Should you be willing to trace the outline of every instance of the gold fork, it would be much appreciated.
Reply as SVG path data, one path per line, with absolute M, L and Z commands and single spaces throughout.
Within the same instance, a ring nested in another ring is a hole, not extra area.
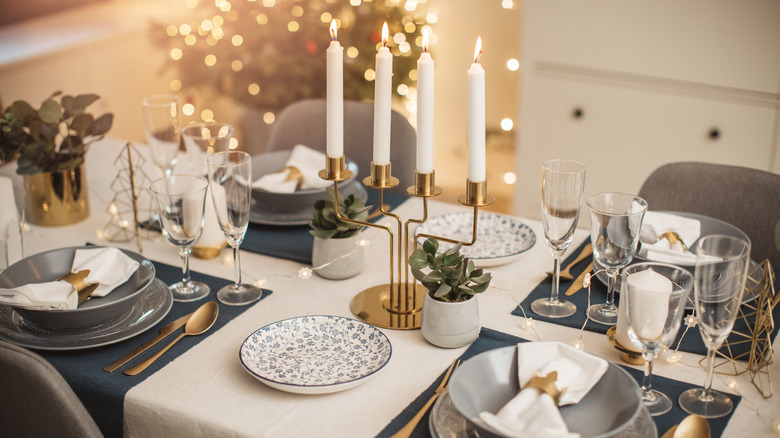
M 450 366 L 438 387 L 436 388 L 435 392 L 431 397 L 415 416 L 401 429 L 397 433 L 392 436 L 392 438 L 402 438 L 409 437 L 424 415 L 435 401 L 447 387 L 449 380 L 452 371 L 458 367 L 460 363 L 460 359 L 455 359 Z

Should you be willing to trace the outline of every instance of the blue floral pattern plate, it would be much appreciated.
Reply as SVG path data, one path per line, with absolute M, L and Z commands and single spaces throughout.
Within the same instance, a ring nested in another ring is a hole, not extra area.
M 535 233 L 518 218 L 491 212 L 478 212 L 478 233 L 477 240 L 473 246 L 462 246 L 461 254 L 471 258 L 478 267 L 496 266 L 514 261 L 523 253 L 534 246 L 536 239 Z M 418 227 L 415 234 L 428 234 L 470 242 L 473 234 L 473 212 L 456 212 L 433 217 Z M 446 242 L 440 242 L 440 251 L 444 251 L 454 245 Z M 425 239 L 419 238 L 418 244 L 422 244 Z
M 296 317 L 275 322 L 259 329 L 250 335 L 241 346 L 239 356 L 241 363 L 248 372 L 268 386 L 284 391 L 305 394 L 322 394 L 346 390 L 363 383 L 387 364 L 392 354 L 392 347 L 386 335 L 375 327 L 354 319 L 337 316 L 315 315 Z

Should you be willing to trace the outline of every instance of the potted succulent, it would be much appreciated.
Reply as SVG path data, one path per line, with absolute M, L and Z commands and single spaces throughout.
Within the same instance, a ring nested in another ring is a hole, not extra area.
M 63 225 L 80 221 L 89 215 L 86 182 L 84 171 L 84 158 L 89 146 L 94 142 L 101 139 L 111 127 L 114 114 L 108 113 L 97 118 L 86 112 L 86 108 L 100 98 L 94 94 L 85 94 L 76 96 L 64 95 L 58 91 L 43 101 L 38 110 L 23 100 L 17 100 L 4 110 L 0 122 L 0 162 L 17 160 L 17 173 L 24 176 L 26 207 L 26 212 L 29 222 L 40 225 Z
M 312 253 L 312 265 L 316 268 L 315 272 L 323 277 L 331 279 L 344 279 L 352 277 L 360 273 L 363 267 L 363 248 L 358 245 L 359 232 L 365 227 L 340 220 L 336 215 L 335 193 L 332 187 L 327 187 L 329 199 L 315 201 L 313 216 L 309 222 L 311 228 L 310 232 L 314 237 Z M 339 210 L 345 217 L 359 221 L 366 221 L 371 206 L 366 206 L 363 199 L 357 198 L 352 194 L 345 198 L 340 197 L 338 204 Z
M 416 249 L 408 259 L 413 275 L 427 290 L 423 301 L 421 327 L 423 336 L 432 344 L 447 348 L 457 348 L 468 344 L 478 337 L 481 328 L 476 294 L 483 292 L 488 288 L 492 278 L 491 274 L 476 268 L 471 260 L 460 253 L 462 242 L 439 254 L 439 242 L 433 238 L 428 238 L 421 247 Z

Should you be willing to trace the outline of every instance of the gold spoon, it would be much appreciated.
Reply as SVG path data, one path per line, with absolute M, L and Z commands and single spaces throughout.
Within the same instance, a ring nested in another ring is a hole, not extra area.
M 711 434 L 709 425 L 706 419 L 698 415 L 692 414 L 682 420 L 679 425 L 673 426 L 662 435 L 662 438 L 710 438 Z
M 206 303 L 197 309 L 192 315 L 185 326 L 185 331 L 176 338 L 165 347 L 153 356 L 138 364 L 124 371 L 124 374 L 133 376 L 138 374 L 143 371 L 169 349 L 177 342 L 185 336 L 192 335 L 199 335 L 204 333 L 213 325 L 217 318 L 219 311 L 218 306 L 216 302 L 211 301 Z
M 571 269 L 586 258 L 592 254 L 592 245 L 588 243 L 583 249 L 576 259 L 574 260 L 560 272 L 560 280 L 566 281 L 570 281 L 574 279 L 574 278 L 570 272 Z M 547 272 L 548 277 L 554 274 L 551 272 Z

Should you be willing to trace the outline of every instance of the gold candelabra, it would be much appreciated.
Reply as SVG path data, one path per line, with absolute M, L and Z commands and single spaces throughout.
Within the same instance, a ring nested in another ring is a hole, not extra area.
M 351 301 L 350 308 L 354 315 L 361 320 L 378 327 L 394 329 L 416 329 L 420 327 L 421 320 L 420 316 L 425 290 L 410 274 L 410 269 L 408 264 L 410 225 L 426 223 L 428 215 L 428 198 L 442 194 L 442 189 L 435 185 L 435 171 L 428 173 L 415 173 L 415 184 L 406 190 L 410 195 L 421 198 L 423 202 L 423 214 L 421 219 L 409 219 L 404 222 L 401 217 L 384 209 L 384 190 L 398 186 L 399 180 L 391 175 L 391 164 L 377 164 L 372 161 L 370 175 L 363 180 L 364 185 L 379 191 L 378 209 L 382 215 L 393 218 L 397 221 L 397 246 L 398 262 L 394 263 L 395 234 L 389 226 L 350 219 L 343 215 L 337 207 L 336 212 L 337 218 L 345 222 L 386 230 L 389 236 L 389 282 L 368 288 L 357 294 Z M 458 198 L 458 203 L 474 208 L 472 238 L 470 242 L 462 242 L 466 246 L 473 245 L 477 239 L 477 229 L 478 209 L 492 204 L 495 198 L 487 193 L 486 182 L 474 182 L 466 180 L 466 193 Z M 327 157 L 326 168 L 319 172 L 320 178 L 333 182 L 336 200 L 338 206 L 339 194 L 338 183 L 352 177 L 352 172 L 346 168 L 344 155 L 336 158 Z M 415 234 L 413 239 L 415 248 L 419 237 L 432 237 L 438 240 L 456 244 L 462 241 L 441 236 L 426 234 Z M 397 273 L 398 282 L 394 281 Z

